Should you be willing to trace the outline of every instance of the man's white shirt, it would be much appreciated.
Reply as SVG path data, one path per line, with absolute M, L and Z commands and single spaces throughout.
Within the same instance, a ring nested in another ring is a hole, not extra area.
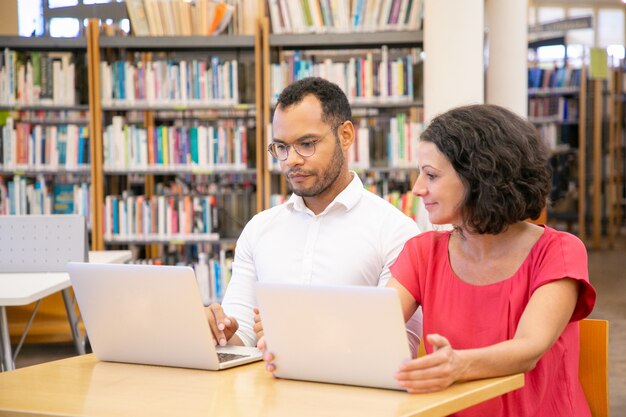
M 302 197 L 293 194 L 287 202 L 259 213 L 248 222 L 237 242 L 231 280 L 227 288 L 222 304 L 225 313 L 237 319 L 239 323 L 238 337 L 248 346 L 256 345 L 252 307 L 256 307 L 255 282 L 277 282 L 308 285 L 352 285 L 385 286 L 390 276 L 389 268 L 395 260 L 407 240 L 419 233 L 417 224 L 382 198 L 364 189 L 359 176 L 352 172 L 353 178 L 349 185 L 317 216 L 307 208 Z M 421 335 L 421 314 L 409 323 L 411 348 L 416 351 L 418 342 L 411 333 Z

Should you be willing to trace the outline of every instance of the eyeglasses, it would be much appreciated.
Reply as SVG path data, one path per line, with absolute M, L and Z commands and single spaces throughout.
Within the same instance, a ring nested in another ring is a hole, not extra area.
M 316 149 L 315 145 L 327 136 L 331 132 L 340 126 L 345 122 L 341 122 L 333 126 L 332 126 L 330 130 L 323 135 L 315 139 L 307 139 L 298 143 L 288 144 L 278 142 L 274 142 L 269 145 L 267 149 L 270 154 L 279 161 L 285 161 L 288 157 L 290 148 L 293 148 L 297 154 L 305 158 L 313 156 L 315 153 Z

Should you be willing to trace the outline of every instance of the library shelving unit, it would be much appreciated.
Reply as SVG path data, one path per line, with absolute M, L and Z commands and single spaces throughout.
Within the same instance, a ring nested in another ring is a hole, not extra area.
M 553 170 L 553 186 L 550 196 L 552 204 L 548 211 L 548 216 L 551 221 L 565 221 L 569 227 L 578 220 L 578 209 L 576 204 L 578 184 L 578 177 L 577 168 L 579 164 L 579 132 L 581 105 L 583 101 L 581 90 L 582 79 L 585 75 L 585 68 L 573 68 L 563 65 L 557 66 L 556 64 L 545 68 L 537 66 L 529 66 L 528 73 L 528 113 L 529 119 L 537 128 L 542 138 L 548 146 L 551 152 L 550 164 Z
M 372 32 L 269 34 L 269 22 L 266 18 L 261 25 L 263 31 L 264 81 L 263 123 L 266 127 L 264 150 L 271 140 L 271 117 L 278 95 L 286 85 L 298 79 L 313 75 L 324 77 L 338 84 L 346 93 L 351 103 L 357 136 L 350 157 L 350 167 L 358 172 L 369 189 L 383 196 L 414 218 L 418 201 L 408 198 L 417 169 L 413 147 L 421 130 L 422 98 L 421 90 L 422 80 L 420 54 L 423 43 L 422 31 L 418 30 L 404 30 Z M 279 173 L 278 163 L 268 155 L 265 160 L 266 168 L 263 173 L 264 207 L 269 207 L 280 202 L 287 194 L 285 179 Z
M 91 144 L 88 126 L 87 81 L 83 76 L 87 60 L 85 39 L 29 38 L 3 35 L 0 39 L 0 113 L 2 128 L 0 132 L 0 215 L 74 213 L 85 215 L 89 221 L 91 211 L 89 202 L 90 148 Z
M 248 219 L 261 208 L 261 193 L 256 191 L 262 168 L 257 150 L 261 148 L 260 95 L 254 90 L 261 85 L 259 36 L 234 35 L 212 36 L 108 37 L 98 35 L 98 22 L 94 19 L 89 26 L 93 79 L 93 102 L 90 107 L 97 139 L 99 183 L 94 211 L 102 215 L 96 248 L 126 245 L 145 249 L 145 257 L 161 256 L 165 246 L 176 246 L 179 252 L 191 256 L 190 262 L 209 246 L 232 242 Z
M 621 234 L 624 223 L 624 210 L 626 203 L 624 199 L 625 193 L 626 176 L 624 160 L 625 151 L 624 128 L 624 100 L 626 99 L 624 63 L 622 62 L 611 70 L 609 112 L 609 147 L 607 172 L 609 173 L 607 194 L 608 198 L 607 204 L 608 214 L 608 235 L 611 248 L 615 243 L 616 237 Z
M 88 83 L 85 75 L 88 59 L 86 38 L 67 39 L 34 37 L 1 36 L 0 44 L 0 125 L 0 215 L 72 213 L 83 214 L 90 220 L 93 211 L 90 206 L 91 180 L 90 162 L 93 143 L 89 128 Z M 37 318 L 28 332 L 28 341 L 50 341 L 71 340 L 61 293 L 57 293 L 43 299 L 38 308 Z M 11 338 L 16 342 L 28 323 L 35 304 L 7 308 Z

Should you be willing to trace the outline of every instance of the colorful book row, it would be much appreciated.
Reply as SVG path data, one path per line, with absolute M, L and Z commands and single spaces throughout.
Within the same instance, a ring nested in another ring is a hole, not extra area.
M 579 100 L 577 97 L 555 96 L 546 96 L 544 97 L 529 97 L 528 104 L 529 107 L 528 114 L 531 120 L 540 118 L 547 119 L 552 122 L 577 121 L 578 119 L 578 108 Z
M 22 170 L 54 169 L 63 168 L 67 171 L 74 171 L 85 170 L 89 163 L 89 126 L 72 124 L 45 125 L 17 122 L 10 116 L 0 131 L 0 164 L 3 170 Z
M 182 195 L 135 196 L 131 195 L 113 196 L 105 196 L 104 217 L 104 239 L 113 242 L 119 240 L 156 241 L 160 240 L 167 241 L 194 239 L 216 240 L 218 222 L 216 198 L 210 195 Z
M 82 214 L 89 220 L 90 216 L 90 185 L 86 183 L 60 183 L 48 184 L 42 176 L 38 176 L 34 181 L 17 175 L 10 179 L 5 179 L 0 176 L 0 215 L 52 214 Z
M 417 145 L 419 136 L 423 129 L 423 125 L 419 123 L 410 121 L 409 116 L 404 113 L 398 113 L 394 116 L 390 117 L 384 122 L 377 118 L 373 119 L 363 118 L 357 122 L 355 139 L 348 153 L 350 169 L 369 169 L 373 167 L 400 168 L 417 168 Z M 272 171 L 280 171 L 279 162 L 268 153 L 268 168 Z M 272 132 L 271 125 L 267 125 L 268 143 L 272 141 Z M 386 123 L 386 129 L 383 123 Z
M 147 105 L 166 104 L 171 106 L 193 104 L 234 105 L 239 103 L 238 64 L 237 60 L 220 61 L 216 55 L 207 60 L 176 61 L 170 60 L 147 61 L 141 60 L 130 62 L 121 60 L 110 63 L 104 61 L 100 63 L 101 79 L 101 98 L 103 106 L 109 106 L 122 104 L 131 105 Z
M 317 76 L 330 80 L 341 88 L 353 104 L 383 104 L 395 101 L 406 101 L 410 102 L 414 100 L 414 65 L 416 64 L 415 51 L 407 55 L 390 58 L 388 47 L 384 46 L 377 52 L 366 51 L 355 56 L 355 51 L 351 51 L 345 62 L 335 61 L 329 57 L 320 62 L 316 62 L 305 53 L 300 51 L 285 54 L 283 62 L 271 65 L 270 74 L 272 101 L 276 101 L 281 91 L 288 85 L 295 81 L 306 77 Z
M 78 77 L 78 88 L 76 84 L 77 76 L 75 60 L 84 60 L 84 54 L 74 56 L 71 52 L 19 52 L 6 48 L 0 56 L 0 105 L 8 106 L 23 105 L 74 105 L 78 104 L 76 92 L 77 88 L 82 93 L 87 92 L 86 77 Z
M 204 305 L 207 306 L 212 303 L 221 301 L 228 285 L 232 274 L 232 269 L 233 257 L 227 255 L 225 250 L 220 250 L 217 256 L 208 257 L 209 254 L 203 253 L 199 253 L 198 262 L 193 265 L 195 272 L 198 286 Z
M 274 34 L 289 33 L 308 33 L 374 31 L 405 30 L 420 30 L 423 13 L 423 0 L 273 0 L 268 0 L 268 6 L 272 30 Z
M 561 88 L 572 87 L 580 87 L 581 70 L 567 67 L 555 68 L 545 68 L 533 67 L 528 69 L 528 89 L 535 89 Z
M 105 171 L 129 171 L 151 167 L 173 167 L 191 165 L 201 171 L 211 171 L 223 169 L 246 170 L 248 161 L 248 130 L 243 120 L 220 120 L 216 122 L 205 122 L 191 126 L 183 126 L 178 123 L 173 126 L 157 126 L 146 128 L 126 124 L 122 116 L 113 116 L 111 125 L 107 126 L 103 134 L 104 166 Z

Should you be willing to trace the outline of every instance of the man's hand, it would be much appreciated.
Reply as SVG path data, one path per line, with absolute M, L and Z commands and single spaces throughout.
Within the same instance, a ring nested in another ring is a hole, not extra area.
M 261 321 L 261 319 L 258 307 L 254 307 L 253 309 L 254 313 L 254 323 L 255 323 L 253 328 L 256 334 L 257 340 L 260 340 L 263 336 L 264 335 L 263 328 Z
M 257 348 L 262 351 L 263 355 L 263 359 L 266 363 L 265 369 L 273 375 L 271 376 L 275 376 L 274 371 L 275 373 L 276 367 L 273 361 L 274 361 L 274 357 L 273 353 L 269 352 L 267 349 L 267 345 L 264 337 L 261 337 L 258 341 Z
M 220 304 L 214 303 L 204 309 L 214 338 L 215 343 L 225 347 L 229 339 L 234 335 L 238 328 L 238 324 L 237 319 L 227 316 L 224 312 Z

